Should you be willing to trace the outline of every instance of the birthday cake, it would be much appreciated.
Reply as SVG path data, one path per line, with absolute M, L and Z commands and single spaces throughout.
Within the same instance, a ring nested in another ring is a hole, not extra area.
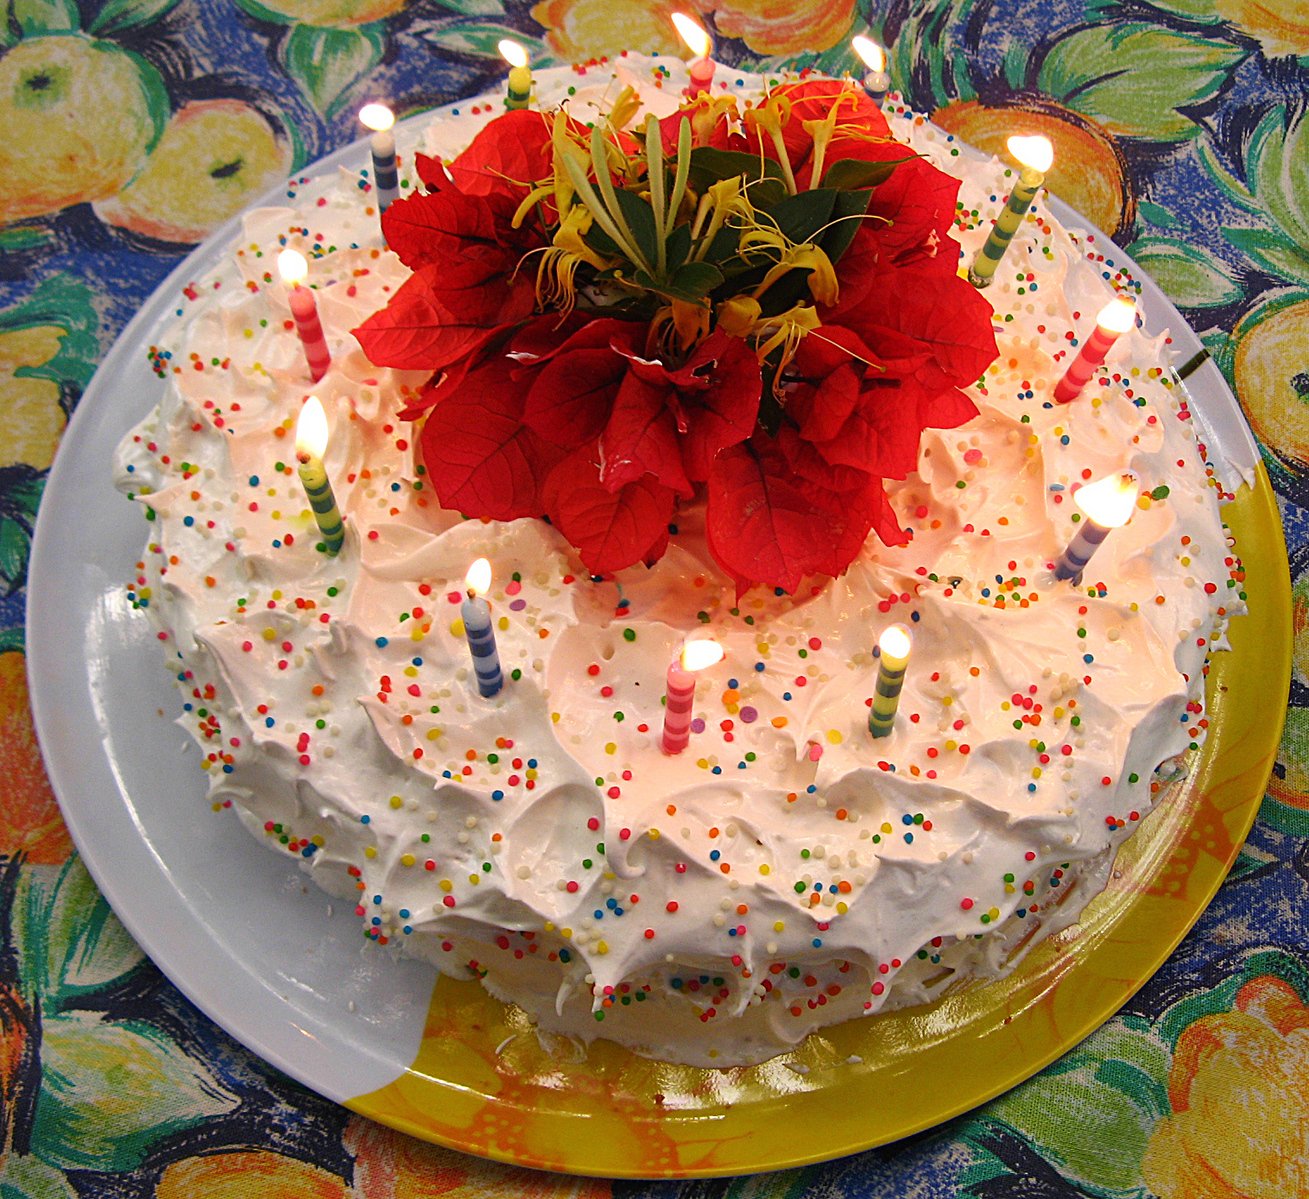
M 1032 944 L 1075 921 L 1185 755 L 1203 739 L 1205 665 L 1239 603 L 1239 565 L 1220 518 L 1220 493 L 1168 372 L 1167 334 L 1129 328 L 1070 404 L 1051 398 L 1106 302 L 1134 285 L 1086 235 L 1060 227 L 1039 195 L 984 292 L 961 277 L 1010 191 L 1014 173 L 890 103 L 883 118 L 854 86 L 807 79 L 780 84 L 724 70 L 683 129 L 676 111 L 686 72 L 677 60 L 625 56 L 613 64 L 538 73 L 533 110 L 506 116 L 500 95 L 451 106 L 399 138 L 402 198 L 388 207 L 383 242 L 366 162 L 289 183 L 285 205 L 250 212 L 225 258 L 183 290 L 176 322 L 151 350 L 163 398 L 116 451 L 115 481 L 146 510 L 148 540 L 129 594 L 155 623 L 209 779 L 209 801 L 356 909 L 364 938 L 420 957 L 525 1009 L 545 1034 L 611 1040 L 658 1059 L 719 1067 L 765 1060 L 831 1024 L 931 999 L 1009 971 Z M 321 465 L 345 529 L 339 553 L 298 476 L 296 423 L 311 392 L 327 414 Z M 304 253 L 331 364 L 315 384 L 274 261 L 288 245 Z M 1130 520 L 1101 537 L 1082 573 L 1058 568 L 1085 525 L 1077 492 L 1107 478 L 1129 490 Z M 671 664 L 686 644 L 710 639 L 724 657 L 694 674 L 684 749 L 668 753 L 663 724 Z M 466 571 L 484 557 L 493 576 L 479 585 L 502 675 L 498 690 L 470 655 Z M 909 631 L 898 705 L 876 645 L 891 624 Z M 641 223 L 648 208 L 680 264 L 712 265 L 673 273 Z M 627 234 L 652 270 L 638 279 L 622 258 Z M 630 218 L 597 234 L 601 209 Z M 853 236 L 824 240 L 852 212 Z

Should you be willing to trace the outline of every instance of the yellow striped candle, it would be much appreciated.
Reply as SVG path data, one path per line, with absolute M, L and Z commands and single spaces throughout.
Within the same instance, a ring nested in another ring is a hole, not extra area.
M 996 269 L 1041 185 L 1053 161 L 1053 149 L 1049 140 L 1042 136 L 1008 138 L 1007 145 L 1009 152 L 1019 163 L 1022 169 L 1019 179 L 1012 189 L 1007 203 L 969 270 L 969 280 L 980 289 L 991 283 Z
M 868 722 L 870 732 L 874 738 L 886 737 L 892 731 L 912 644 L 908 628 L 902 624 L 893 624 L 884 630 L 878 639 L 879 665 L 875 692 Z
M 310 395 L 303 406 L 297 425 L 295 441 L 299 476 L 310 504 L 327 553 L 334 556 L 339 553 L 344 541 L 343 519 L 337 506 L 333 491 L 323 463 L 328 434 L 325 413 L 318 398 Z
M 499 53 L 510 64 L 505 105 L 507 109 L 516 110 L 528 108 L 530 103 L 532 80 L 527 53 L 521 45 L 509 39 L 501 39 L 498 44 Z

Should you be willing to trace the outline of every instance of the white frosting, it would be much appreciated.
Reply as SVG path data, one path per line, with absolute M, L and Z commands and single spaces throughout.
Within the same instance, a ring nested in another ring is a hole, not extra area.
M 739 602 L 705 550 L 694 510 L 656 567 L 593 582 L 553 529 L 538 520 L 492 525 L 441 512 L 414 467 L 414 429 L 392 415 L 422 376 L 370 366 L 349 334 L 402 281 L 406 270 L 386 251 L 356 171 L 297 181 L 288 207 L 250 212 L 240 246 L 192 289 L 157 361 L 168 382 L 161 404 L 117 450 L 116 480 L 152 513 L 143 568 L 130 590 L 165 634 L 187 709 L 180 718 L 204 750 L 214 806 L 230 804 L 257 837 L 292 854 L 326 891 L 356 898 L 365 932 L 523 1005 L 544 1028 L 589 1040 L 600 1034 L 658 1058 L 717 1066 L 764 1059 L 826 1024 L 932 997 L 1011 967 L 1028 943 L 1071 921 L 1102 884 L 1116 848 L 1150 809 L 1155 767 L 1202 739 L 1203 663 L 1240 601 L 1217 498 L 1177 397 L 1159 371 L 1169 357 L 1163 334 L 1128 333 L 1075 404 L 1047 402 L 1069 350 L 1112 291 L 1092 248 L 1054 228 L 1039 199 L 990 289 L 1001 355 L 972 394 L 982 412 L 965 428 L 924 434 L 918 474 L 887 488 L 912 541 L 893 550 L 872 539 L 844 577 L 805 585 L 794 599 L 751 591 Z M 334 364 L 317 388 L 332 427 L 325 462 L 348 526 L 340 556 L 323 555 L 294 467 L 292 424 L 310 384 L 273 263 L 282 240 L 305 249 Z M 1075 532 L 1071 486 L 1128 468 L 1167 498 L 1147 499 L 1095 555 L 1082 588 L 1054 581 L 1048 566 Z M 672 758 L 659 749 L 665 669 L 687 635 L 716 637 L 727 656 L 700 676 L 691 748 Z M 490 701 L 477 694 L 457 605 L 467 565 L 483 555 L 496 570 L 489 596 L 507 685 Z M 1004 169 L 926 125 L 896 116 L 894 130 L 963 184 L 961 212 L 995 213 Z M 875 742 L 866 730 L 877 632 L 900 620 L 915 639 L 894 733 Z M 450 157 L 500 106 L 495 101 L 451 106 L 427 125 L 425 150 Z M 617 91 L 608 68 L 538 75 L 543 104 L 575 88 L 574 107 Z M 656 107 L 675 102 L 680 63 L 631 57 L 619 64 Z M 401 128 L 400 155 L 408 168 L 415 132 Z M 970 256 L 986 230 L 958 232 Z

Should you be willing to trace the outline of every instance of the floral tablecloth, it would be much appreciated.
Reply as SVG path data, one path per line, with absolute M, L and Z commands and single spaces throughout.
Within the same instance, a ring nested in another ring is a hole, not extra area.
M 130 316 L 189 248 L 277 180 L 357 136 L 354 112 L 362 98 L 390 96 L 402 114 L 483 90 L 504 80 L 496 42 L 512 33 L 541 65 L 633 50 L 675 50 L 665 0 L 6 0 L 0 34 L 0 981 L 0 1196 L 21 1197 L 477 1196 L 1044 1196 L 1309 1196 L 1309 640 L 1302 640 L 1309 568 L 1309 4 L 1294 0 L 686 0 L 715 29 L 717 57 L 731 64 L 853 69 L 848 38 L 864 30 L 890 46 L 893 81 L 913 105 L 974 144 L 996 149 L 1017 110 L 1057 148 L 1051 187 L 1119 241 L 1185 312 L 1233 386 L 1259 442 L 1282 509 L 1296 606 L 1293 680 L 1278 763 L 1256 825 L 1220 895 L 1168 963 L 1117 1016 L 1060 1061 L 987 1106 L 910 1140 L 824 1165 L 739 1180 L 652 1183 L 579 1180 L 510 1169 L 411 1140 L 313 1095 L 237 1045 L 176 992 L 121 928 L 73 851 L 41 764 L 30 717 L 24 667 L 24 583 L 35 511 L 62 431 L 91 375 Z M 1281 695 L 1271 694 L 1267 719 L 1280 719 Z

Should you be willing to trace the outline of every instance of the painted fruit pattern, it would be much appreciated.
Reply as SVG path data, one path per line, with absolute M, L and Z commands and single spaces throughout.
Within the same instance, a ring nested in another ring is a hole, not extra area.
M 1283 516 L 1292 573 L 1292 681 L 1281 747 L 1259 819 L 1215 901 L 1161 971 L 1084 1043 L 1009 1093 L 924 1135 L 834 1162 L 749 1178 L 663 1183 L 581 1180 L 496 1164 L 414 1140 L 318 1098 L 234 1044 L 177 994 L 121 928 L 73 851 L 39 760 L 24 669 L 23 585 L 42 486 L 69 416 L 115 336 L 178 260 L 206 235 L 282 179 L 357 136 L 353 113 L 362 100 L 387 95 L 402 115 L 489 89 L 504 78 L 495 43 L 513 35 L 542 66 L 635 50 L 676 51 L 664 0 L 12 0 L 0 25 L 0 522 L 0 1190 L 8 1199 L 89 1196 L 371 1199 L 438 1196 L 826 1196 L 957 1195 L 1279 1199 L 1309 1193 L 1309 594 L 1309 4 L 1219 0 L 685 0 L 714 33 L 716 58 L 730 66 L 854 71 L 849 37 L 864 31 L 888 46 L 892 82 L 910 104 L 965 140 L 994 151 L 1016 124 L 1050 137 L 1057 154 L 1049 185 L 1130 253 L 1180 307 L 1231 384 L 1255 434 Z

